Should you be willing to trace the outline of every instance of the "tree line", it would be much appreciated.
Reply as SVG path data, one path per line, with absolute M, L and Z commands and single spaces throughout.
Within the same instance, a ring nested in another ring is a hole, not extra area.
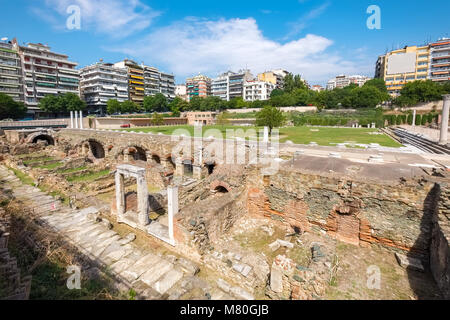
M 13 98 L 6 94 L 0 93 L 0 119 L 11 119 L 15 120 L 20 119 L 25 117 L 27 111 L 27 107 L 25 106 L 23 102 L 18 102 L 13 99 Z

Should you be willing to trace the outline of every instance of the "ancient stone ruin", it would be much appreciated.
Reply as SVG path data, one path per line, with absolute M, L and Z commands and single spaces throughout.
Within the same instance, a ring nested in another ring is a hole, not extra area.
M 422 157 L 384 152 L 382 157 L 374 146 L 373 151 L 348 150 L 344 158 L 340 149 L 323 149 L 313 146 L 300 149 L 289 144 L 282 145 L 276 153 L 265 136 L 265 149 L 258 152 L 255 144 L 237 140 L 224 148 L 214 139 L 202 139 L 200 147 L 194 138 L 102 130 L 66 129 L 58 132 L 9 132 L 6 145 L 12 152 L 3 162 L 7 167 L 24 172 L 42 186 L 54 185 L 65 197 L 69 196 L 71 209 L 81 218 L 83 208 L 94 207 L 97 216 L 103 218 L 108 228 L 124 228 L 151 243 L 173 253 L 173 259 L 162 255 L 159 260 L 140 261 L 141 255 L 133 257 L 134 246 L 121 247 L 135 240 L 131 237 L 115 247 L 88 246 L 89 256 L 115 266 L 119 276 L 129 277 L 128 285 L 137 287 L 141 280 L 153 289 L 144 288 L 147 298 L 180 298 L 190 290 L 184 280 L 187 275 L 196 276 L 199 268 L 216 272 L 206 297 L 218 298 L 324 299 L 343 294 L 345 278 L 355 276 L 357 267 L 362 271 L 358 281 L 365 286 L 366 268 L 387 263 L 381 270 L 395 270 L 400 276 L 392 277 L 399 288 L 408 287 L 407 295 L 417 298 L 435 296 L 449 298 L 449 239 L 448 214 L 449 208 L 448 171 L 441 168 L 430 169 Z M 268 161 L 226 162 L 221 156 L 230 145 L 235 151 L 232 156 L 252 160 L 255 155 Z M 99 237 L 109 237 L 100 226 L 92 223 L 92 234 L 86 233 L 93 242 Z M 368 255 L 371 265 L 355 260 L 357 255 Z M 367 298 L 367 288 L 360 288 L 360 298 Z M 55 228 L 64 231 L 54 219 Z M 146 273 L 157 262 L 158 268 Z M 45 221 L 53 221 L 50 214 Z M 268 168 L 277 170 L 273 175 Z M 180 267 L 189 264 L 197 267 Z

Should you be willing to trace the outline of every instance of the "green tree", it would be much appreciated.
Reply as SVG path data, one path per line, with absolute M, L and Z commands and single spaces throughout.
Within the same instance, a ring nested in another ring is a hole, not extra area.
M 123 113 L 131 113 L 138 112 L 140 108 L 139 107 L 136 103 L 132 102 L 133 101 L 125 100 L 127 101 L 123 101 L 120 105 L 120 112 Z
M 157 93 L 156 95 L 152 96 L 147 96 L 144 98 L 143 105 L 144 109 L 148 112 L 163 112 L 167 111 L 169 105 L 166 97 L 161 93 Z
M 363 86 L 364 87 L 372 86 L 377 88 L 382 95 L 381 98 L 382 96 L 383 101 L 387 101 L 390 100 L 390 96 L 387 89 L 386 84 L 384 80 L 379 78 L 375 78 L 366 82 Z
M 43 97 L 45 98 L 40 99 L 38 106 L 41 110 L 45 112 L 52 113 L 62 112 L 62 104 L 60 104 L 60 100 L 58 96 L 54 95 L 47 95 Z
M 396 100 L 396 104 L 399 104 L 401 106 L 408 105 L 412 105 L 416 104 L 420 102 L 428 102 L 440 100 L 442 99 L 442 96 L 445 92 L 445 87 L 434 82 L 430 80 L 422 81 L 418 80 L 412 82 L 406 83 L 400 92 L 400 97 Z
M 277 108 L 267 105 L 269 106 L 266 106 L 260 111 L 256 114 L 256 124 L 259 126 L 265 126 L 269 127 L 269 133 L 271 134 L 273 128 L 282 126 L 285 122 L 285 117 L 281 110 Z
M 374 108 L 383 101 L 383 96 L 381 92 L 374 86 L 364 86 L 362 87 L 355 88 L 350 92 L 351 102 L 351 106 L 354 108 Z
M 25 117 L 27 109 L 25 105 L 21 102 L 16 102 L 13 98 L 8 95 L 1 93 L 0 94 L 0 119 L 9 119 L 7 118 L 16 119 L 20 119 L 24 117 Z
M 61 106 L 62 111 L 66 112 L 67 111 L 80 111 L 85 109 L 86 107 L 86 103 L 82 100 L 80 98 L 77 94 L 71 93 L 65 93 L 65 94 L 58 96 L 59 102 Z
M 107 112 L 108 114 L 112 114 L 121 112 L 121 104 L 118 100 L 114 99 L 111 99 L 107 101 Z

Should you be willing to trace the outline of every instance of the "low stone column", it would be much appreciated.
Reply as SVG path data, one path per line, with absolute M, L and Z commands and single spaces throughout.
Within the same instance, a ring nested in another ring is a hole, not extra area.
M 116 203 L 118 221 L 120 221 L 120 219 L 125 213 L 125 202 L 124 183 L 124 179 L 122 174 L 118 171 L 116 171 L 115 176 L 115 183 Z
M 148 212 L 148 188 L 146 179 L 145 174 L 145 169 L 143 169 L 138 171 L 138 174 L 136 178 L 137 182 L 137 188 L 138 210 L 138 219 L 140 227 L 144 227 L 150 223 Z
M 83 114 L 81 110 L 79 111 L 80 125 L 80 129 L 83 129 L 84 128 L 83 123 Z
M 441 122 L 440 136 L 439 143 L 442 144 L 447 144 L 448 136 L 448 127 L 450 108 L 450 94 L 446 94 L 448 95 L 443 95 L 443 106 Z
M 73 129 L 74 127 L 74 118 L 73 111 L 70 111 L 70 128 Z
M 168 196 L 168 219 L 169 237 L 171 245 L 175 246 L 174 227 L 174 217 L 178 212 L 179 208 L 178 207 L 178 187 L 170 186 L 169 186 L 167 190 Z
M 416 110 L 413 110 L 413 115 L 412 124 L 413 128 L 415 126 L 416 114 Z
M 74 115 L 75 129 L 78 129 L 78 118 L 77 113 L 75 110 Z

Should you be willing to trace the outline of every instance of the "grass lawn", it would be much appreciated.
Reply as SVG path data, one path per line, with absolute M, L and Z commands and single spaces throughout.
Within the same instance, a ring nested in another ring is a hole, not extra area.
M 290 140 L 297 144 L 308 144 L 311 142 L 315 142 L 320 145 L 327 146 L 331 144 L 350 142 L 358 144 L 364 144 L 377 143 L 382 146 L 399 148 L 399 147 L 403 146 L 385 134 L 380 135 L 368 134 L 374 132 L 378 132 L 378 129 L 356 128 L 334 128 L 322 127 L 324 128 L 316 127 L 289 127 L 280 129 L 280 137 L 281 143 Z
M 308 144 L 311 142 L 315 142 L 320 145 L 327 146 L 331 146 L 340 143 L 350 142 L 358 144 L 364 144 L 377 143 L 382 146 L 389 147 L 401 147 L 401 145 L 386 135 L 373 135 L 368 133 L 374 132 L 378 132 L 378 129 L 358 128 L 344 128 L 312 127 L 301 126 L 299 127 L 288 127 L 280 129 L 280 141 L 283 142 L 289 140 L 297 144 Z M 226 130 L 236 130 L 241 129 L 242 131 L 234 132 L 226 138 L 232 138 L 237 137 L 255 139 L 262 127 L 226 126 L 212 125 L 203 127 L 203 134 L 205 137 L 212 136 L 219 138 L 225 137 Z M 187 136 L 193 136 L 195 127 L 187 125 L 180 126 L 172 126 L 150 127 L 139 128 L 121 129 L 123 131 L 132 131 L 150 133 L 161 133 L 166 135 L 170 135 L 174 134 L 179 135 L 184 134 Z
M 109 170 L 108 169 L 100 171 L 88 173 L 84 175 L 76 176 L 70 176 L 65 179 L 70 182 L 83 182 L 92 181 L 96 179 L 109 174 Z

